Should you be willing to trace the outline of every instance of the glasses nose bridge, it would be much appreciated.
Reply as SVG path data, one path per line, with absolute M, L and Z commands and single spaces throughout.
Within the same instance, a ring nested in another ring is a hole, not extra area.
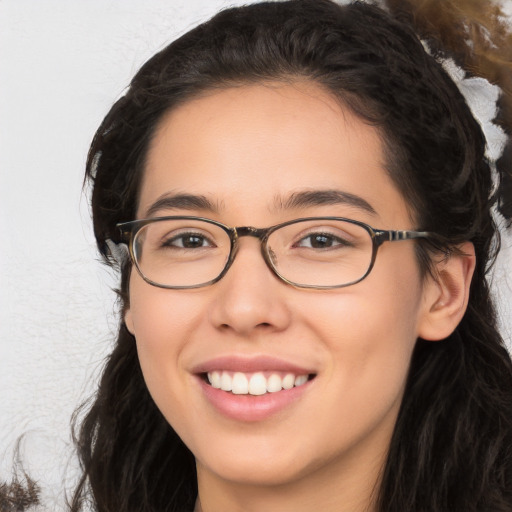
M 250 237 L 257 238 L 260 242 L 261 254 L 266 264 L 273 273 L 276 273 L 271 261 L 272 257 L 268 254 L 268 250 L 266 244 L 267 239 L 272 228 L 257 228 L 250 226 L 232 227 L 232 232 L 233 250 L 228 267 L 230 267 L 234 260 L 239 250 L 238 239 L 244 237 Z
M 247 236 L 257 238 L 263 242 L 270 228 L 257 228 L 250 226 L 244 226 L 240 227 L 235 227 L 234 230 L 236 239 Z

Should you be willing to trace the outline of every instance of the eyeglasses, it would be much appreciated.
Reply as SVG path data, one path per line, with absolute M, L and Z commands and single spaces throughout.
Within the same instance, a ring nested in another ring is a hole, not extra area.
M 261 253 L 266 263 L 273 273 L 284 282 L 299 288 L 326 289 L 346 287 L 362 281 L 371 272 L 381 243 L 431 237 L 432 233 L 420 231 L 379 230 L 359 221 L 338 217 L 314 217 L 297 219 L 266 228 L 242 227 L 230 227 L 210 219 L 191 216 L 169 216 L 134 221 L 117 224 L 123 241 L 127 243 L 132 261 L 142 278 L 150 284 L 161 288 L 178 289 L 188 289 L 208 286 L 220 280 L 232 265 L 238 251 L 240 238 L 246 236 L 258 238 L 261 243 Z

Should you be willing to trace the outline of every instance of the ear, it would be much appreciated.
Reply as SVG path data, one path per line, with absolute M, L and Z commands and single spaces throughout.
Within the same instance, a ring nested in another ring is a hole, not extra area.
M 429 276 L 424 284 L 424 306 L 419 323 L 418 336 L 426 340 L 436 341 L 444 339 L 454 331 L 464 315 L 468 303 L 470 286 L 475 266 L 475 255 L 474 246 L 470 241 L 457 246 L 458 251 L 449 255 L 438 261 L 434 262 L 433 277 Z
M 134 335 L 133 317 L 132 316 L 131 310 L 129 307 L 125 310 L 124 315 L 124 322 L 129 332 L 133 335 Z

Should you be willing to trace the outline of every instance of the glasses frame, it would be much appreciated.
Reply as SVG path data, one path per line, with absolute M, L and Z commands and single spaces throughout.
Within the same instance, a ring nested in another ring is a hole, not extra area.
M 261 244 L 260 249 L 264 260 L 271 271 L 283 282 L 297 288 L 324 290 L 348 287 L 360 282 L 368 276 L 373 268 L 377 256 L 378 248 L 385 242 L 390 242 L 431 238 L 435 234 L 425 231 L 403 230 L 388 230 L 376 229 L 365 223 L 355 220 L 342 217 L 324 216 L 299 218 L 265 228 L 257 228 L 250 226 L 230 227 L 212 219 L 195 216 L 164 216 L 124 222 L 116 224 L 121 236 L 121 243 L 127 244 L 131 260 L 140 275 L 148 284 L 165 289 L 192 289 L 204 287 L 214 284 L 223 278 L 233 263 L 239 248 L 239 238 L 247 236 L 258 238 Z M 341 285 L 306 285 L 293 282 L 281 275 L 272 262 L 267 245 L 268 239 L 271 234 L 282 227 L 297 223 L 317 220 L 344 221 L 364 228 L 370 235 L 372 242 L 372 257 L 366 273 L 360 279 Z M 230 239 L 230 252 L 226 263 L 220 274 L 215 278 L 209 281 L 195 285 L 187 286 L 175 286 L 158 284 L 145 276 L 138 264 L 134 249 L 134 241 L 138 232 L 148 224 L 169 220 L 191 220 L 200 221 L 215 225 L 225 231 Z

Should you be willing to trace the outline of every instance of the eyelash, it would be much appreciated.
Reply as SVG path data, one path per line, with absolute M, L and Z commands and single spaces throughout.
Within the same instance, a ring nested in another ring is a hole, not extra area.
M 182 249 L 191 249 L 191 247 L 185 247 L 183 240 L 187 238 L 189 239 L 194 238 L 201 239 L 203 243 L 208 242 L 208 246 L 201 245 L 192 248 L 216 247 L 213 241 L 203 234 L 199 233 L 189 232 L 185 232 L 175 235 L 170 238 L 166 238 L 161 242 L 161 247 L 165 248 Z M 180 246 L 173 243 L 180 239 L 183 242 Z
M 332 244 L 334 243 L 334 247 L 353 247 L 353 244 L 346 239 L 342 238 L 331 233 L 321 232 L 311 232 L 306 235 L 299 238 L 298 242 L 294 243 L 292 247 L 306 247 L 300 244 L 305 240 L 310 239 L 310 244 L 313 237 L 324 237 L 328 239 L 331 244 L 327 248 L 331 249 L 333 246 Z M 310 248 L 315 249 L 315 247 L 307 247 Z

